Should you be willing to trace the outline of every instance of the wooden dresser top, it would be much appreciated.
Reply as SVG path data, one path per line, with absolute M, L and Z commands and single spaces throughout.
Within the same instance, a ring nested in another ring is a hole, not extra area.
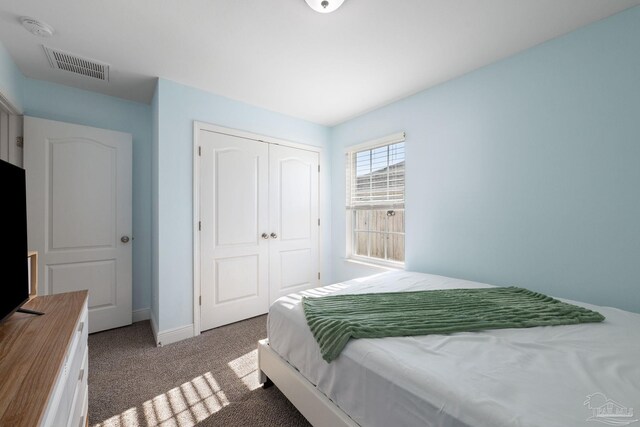
M 87 290 L 61 294 L 36 297 L 23 306 L 46 314 L 41 316 L 19 313 L 15 313 L 0 325 L 0 426 L 36 426 L 40 423 L 57 378 L 64 362 L 65 356 L 88 294 Z

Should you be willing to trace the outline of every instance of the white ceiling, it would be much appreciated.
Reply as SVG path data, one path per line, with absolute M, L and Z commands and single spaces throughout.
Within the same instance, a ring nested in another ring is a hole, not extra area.
M 310 9 L 303 0 L 3 0 L 0 9 L 0 38 L 22 72 L 27 76 L 148 103 L 152 96 L 156 77 L 161 77 L 274 111 L 326 125 L 333 125 L 475 69 L 640 3 L 635 0 L 348 0 L 333 14 L 320 14 Z M 111 82 L 102 82 L 50 68 L 41 44 L 111 64 Z M 43 20 L 57 30 L 52 38 L 36 38 L 21 27 L 19 17 L 25 15 Z

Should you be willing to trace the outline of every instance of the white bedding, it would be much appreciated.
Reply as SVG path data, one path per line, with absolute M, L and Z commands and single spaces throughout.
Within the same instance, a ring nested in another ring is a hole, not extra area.
M 600 312 L 607 319 L 602 323 L 424 336 L 351 340 L 337 359 L 329 364 L 322 359 L 318 346 L 308 327 L 300 304 L 301 294 L 312 295 L 488 287 L 486 284 L 412 272 L 391 272 L 282 297 L 271 306 L 268 319 L 268 334 L 270 346 L 359 424 L 365 426 L 467 426 L 471 427 L 524 426 L 573 426 L 602 425 L 586 421 L 594 412 L 584 404 L 590 394 L 601 393 L 619 404 L 640 411 L 640 315 L 612 308 L 567 301 Z M 591 401 L 598 406 L 602 397 L 598 395 Z M 640 417 L 620 418 L 631 421 Z

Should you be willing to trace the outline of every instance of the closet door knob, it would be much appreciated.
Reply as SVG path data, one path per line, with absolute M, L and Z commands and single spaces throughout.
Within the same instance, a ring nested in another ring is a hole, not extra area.
M 273 238 L 275 239 L 277 238 L 277 234 L 274 232 L 273 231 L 270 235 L 272 239 Z
M 264 239 L 268 239 L 269 237 L 270 236 L 266 233 L 262 233 L 261 237 Z

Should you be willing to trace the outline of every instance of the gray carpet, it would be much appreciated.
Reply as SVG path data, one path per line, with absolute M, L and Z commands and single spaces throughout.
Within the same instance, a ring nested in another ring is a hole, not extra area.
M 266 315 L 205 332 L 200 336 L 159 348 L 155 347 L 149 322 L 139 322 L 127 327 L 89 335 L 89 422 L 91 426 L 174 426 L 185 427 L 197 425 L 208 426 L 306 426 L 310 425 L 276 387 L 262 389 L 258 383 L 256 342 L 266 336 Z

